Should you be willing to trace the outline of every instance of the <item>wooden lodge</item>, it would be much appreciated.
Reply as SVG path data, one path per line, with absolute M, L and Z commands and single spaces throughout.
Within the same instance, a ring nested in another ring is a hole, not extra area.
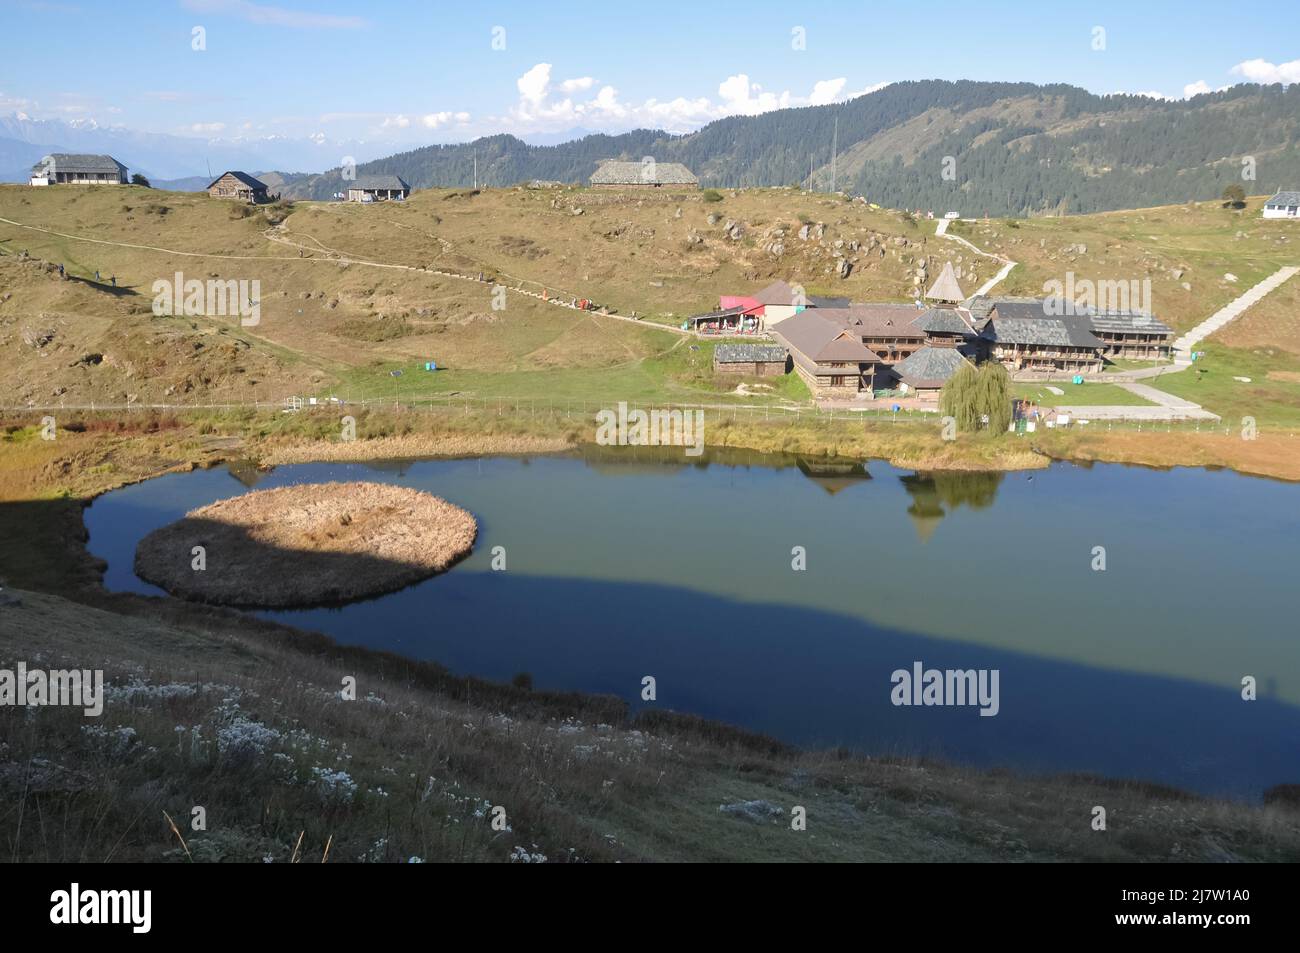
M 905 359 L 926 344 L 926 333 L 916 326 L 918 311 L 913 304 L 856 304 L 843 308 L 818 309 L 817 313 L 852 331 L 866 348 L 876 354 L 882 363 L 891 364 Z
M 880 357 L 864 345 L 859 333 L 820 314 L 817 309 L 808 309 L 780 323 L 773 331 L 774 336 L 788 347 L 793 368 L 808 386 L 814 397 L 852 399 L 865 392 L 870 396 L 874 393 L 876 375 L 882 363 Z
M 714 369 L 717 374 L 748 377 L 780 376 L 787 373 L 791 362 L 786 347 L 774 344 L 744 343 L 720 343 L 714 350 Z
M 214 198 L 231 199 L 252 204 L 264 203 L 268 201 L 268 187 L 258 179 L 241 171 L 227 171 L 207 186 L 207 193 Z
M 1174 331 L 1162 322 L 1147 314 L 1136 312 L 1110 312 L 1090 314 L 1091 331 L 1102 343 L 1101 353 L 1107 358 L 1146 361 L 1167 360 L 1171 354 Z
M 1099 374 L 1105 364 L 1100 351 L 1104 345 L 1091 330 L 1091 316 L 1086 314 L 1048 314 L 1049 310 L 1041 302 L 1027 303 L 996 302 L 980 335 L 990 357 L 1000 361 L 1013 373 L 1050 374 Z

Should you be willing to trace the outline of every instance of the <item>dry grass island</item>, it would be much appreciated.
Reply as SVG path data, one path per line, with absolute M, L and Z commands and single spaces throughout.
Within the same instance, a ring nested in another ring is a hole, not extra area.
M 142 578 L 186 599 L 231 606 L 285 608 L 337 603 L 391 592 L 447 569 L 471 550 L 478 530 L 472 514 L 431 494 L 407 488 L 368 482 L 332 482 L 256 491 L 203 506 L 146 536 L 136 549 L 135 570 Z

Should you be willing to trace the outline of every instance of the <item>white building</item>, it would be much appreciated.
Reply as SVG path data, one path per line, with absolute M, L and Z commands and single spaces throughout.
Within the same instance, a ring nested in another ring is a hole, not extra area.
M 1300 217 L 1300 191 L 1280 191 L 1265 202 L 1263 210 L 1263 218 L 1267 219 L 1286 218 L 1295 218 Z
M 126 167 L 109 155 L 65 154 L 59 153 L 46 156 L 32 168 L 29 183 L 33 186 L 46 186 L 56 184 L 127 184 L 129 180 Z

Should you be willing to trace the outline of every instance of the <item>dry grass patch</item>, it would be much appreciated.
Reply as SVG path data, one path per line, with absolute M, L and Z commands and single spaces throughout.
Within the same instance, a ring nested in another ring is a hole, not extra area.
M 185 517 L 146 536 L 136 549 L 135 570 L 143 578 L 187 599 L 236 606 L 293 607 L 334 603 L 393 591 L 446 569 L 471 550 L 478 528 L 472 514 L 430 494 L 408 488 L 363 482 L 300 485 L 255 492 L 216 502 L 189 512 Z M 196 547 L 203 547 L 202 564 L 197 564 Z

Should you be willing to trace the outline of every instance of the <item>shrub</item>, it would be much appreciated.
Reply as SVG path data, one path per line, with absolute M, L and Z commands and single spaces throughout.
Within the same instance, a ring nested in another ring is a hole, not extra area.
M 705 202 L 719 202 L 723 200 L 722 194 L 716 190 L 712 189 L 707 189 L 702 193 L 702 197 Z

